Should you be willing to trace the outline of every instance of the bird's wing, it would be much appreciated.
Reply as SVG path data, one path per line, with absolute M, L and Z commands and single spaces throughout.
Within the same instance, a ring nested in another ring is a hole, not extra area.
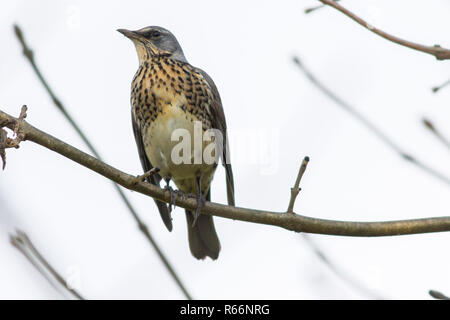
M 135 114 L 136 113 L 132 112 L 132 118 L 133 130 L 139 154 L 140 160 L 145 173 L 152 169 L 152 166 L 145 152 L 141 130 L 140 126 L 135 118 Z M 173 226 L 171 216 L 167 204 L 155 199 L 155 202 L 157 206 L 162 219 L 168 230 L 172 231 Z M 147 178 L 148 182 L 153 184 L 159 186 L 161 180 L 161 176 L 156 173 Z
M 198 68 L 196 69 L 203 77 L 209 86 L 213 95 L 213 100 L 210 106 L 209 110 L 211 114 L 211 123 L 213 128 L 220 130 L 223 136 L 223 147 L 222 162 L 224 166 L 226 171 L 226 175 L 227 193 L 228 204 L 233 206 L 235 205 L 234 186 L 234 182 L 232 168 L 230 160 L 230 156 L 227 135 L 227 129 L 225 116 L 221 100 L 218 90 L 211 77 L 204 71 Z

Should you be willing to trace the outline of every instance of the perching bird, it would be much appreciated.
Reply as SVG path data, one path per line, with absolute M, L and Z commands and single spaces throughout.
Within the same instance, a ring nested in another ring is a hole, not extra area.
M 131 100 L 133 129 L 142 165 L 146 173 L 154 167 L 159 169 L 158 173 L 154 173 L 147 178 L 148 182 L 158 185 L 163 177 L 169 189 L 169 183 L 171 179 L 183 194 L 196 194 L 198 203 L 196 213 L 186 210 L 189 245 L 192 255 L 198 259 L 203 259 L 207 256 L 217 260 L 221 246 L 214 226 L 212 216 L 199 214 L 202 203 L 205 199 L 209 201 L 211 196 L 210 185 L 220 156 L 225 167 L 228 204 L 234 206 L 234 183 L 227 145 L 227 131 L 225 117 L 218 91 L 213 81 L 204 71 L 189 64 L 186 59 L 180 45 L 172 33 L 162 27 L 153 26 L 134 31 L 122 29 L 117 30 L 130 39 L 135 45 L 139 60 L 139 67 L 132 82 Z M 180 133 L 189 133 L 191 139 L 189 149 L 174 153 L 174 148 L 179 142 L 179 135 L 174 139 L 173 134 L 175 129 L 185 129 Z M 195 149 L 195 140 L 196 128 L 200 128 L 200 132 L 204 134 L 209 129 L 216 129 L 221 133 L 222 139 L 200 140 L 200 148 Z M 161 216 L 167 228 L 172 231 L 171 207 L 160 201 L 155 200 Z M 206 161 L 201 157 L 211 143 L 216 146 L 219 154 L 211 153 L 217 161 Z M 190 160 L 179 163 L 179 159 L 174 159 L 174 155 Z M 193 160 L 200 154 L 201 162 Z

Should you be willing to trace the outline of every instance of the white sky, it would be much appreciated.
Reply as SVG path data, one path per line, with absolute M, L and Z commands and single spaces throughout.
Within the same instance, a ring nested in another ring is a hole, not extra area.
M 329 7 L 305 16 L 302 10 L 319 2 L 311 0 L 292 1 L 215 1 L 2 1 L 0 8 L 0 109 L 17 116 L 23 103 L 29 106 L 28 122 L 81 149 L 86 148 L 50 100 L 20 52 L 20 47 L 12 32 L 12 23 L 20 24 L 41 68 L 55 91 L 110 165 L 133 174 L 142 173 L 130 122 L 129 87 L 138 63 L 132 43 L 116 32 L 117 28 L 137 29 L 149 25 L 160 25 L 172 31 L 177 37 L 189 61 L 211 74 L 220 91 L 231 135 L 235 137 L 231 145 L 238 206 L 279 211 L 286 210 L 292 186 L 302 158 L 308 154 L 311 158 L 295 208 L 298 213 L 315 217 L 345 220 L 385 220 L 449 215 L 450 188 L 402 160 L 362 126 L 314 88 L 291 62 L 292 55 L 298 54 L 319 79 L 372 120 L 408 152 L 450 177 L 449 154 L 419 123 L 422 116 L 429 116 L 448 135 L 450 88 L 434 95 L 429 88 L 450 78 L 449 61 L 439 62 L 431 56 L 401 47 L 378 38 Z M 16 228 L 24 229 L 53 266 L 66 276 L 74 272 L 80 275 L 80 292 L 88 298 L 105 299 L 183 298 L 108 181 L 87 169 L 32 143 L 23 143 L 19 150 L 7 150 L 8 166 L 0 175 L 0 298 L 61 298 L 58 294 L 8 241 L 8 234 Z M 151 198 L 125 191 L 196 299 L 256 298 L 281 299 L 368 298 L 337 278 L 323 266 L 298 234 L 277 228 L 217 218 L 216 226 L 223 247 L 218 261 L 196 261 L 188 250 L 184 211 L 178 208 L 174 214 L 174 232 L 167 233 Z M 341 268 L 382 297 L 416 299 L 428 298 L 428 289 L 435 289 L 450 293 L 450 257 L 446 254 L 450 233 L 368 239 L 325 236 L 312 237 Z M 382 29 L 404 38 L 428 45 L 439 44 L 450 47 L 448 39 L 450 3 L 444 0 L 429 1 L 345 0 L 343 4 Z M 226 203 L 224 170 L 218 169 L 212 188 L 213 201 Z M 269 154 L 260 139 L 270 139 Z

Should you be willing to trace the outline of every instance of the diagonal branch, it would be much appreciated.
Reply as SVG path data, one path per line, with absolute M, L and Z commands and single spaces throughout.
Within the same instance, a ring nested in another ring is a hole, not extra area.
M 301 233 L 303 238 L 313 251 L 320 261 L 328 267 L 336 276 L 349 285 L 360 292 L 374 300 L 385 300 L 379 294 L 361 284 L 357 279 L 353 277 L 348 273 L 344 270 L 338 267 L 312 239 L 309 234 Z
M 322 263 L 326 265 L 333 273 L 343 281 L 367 296 L 377 300 L 382 299 L 377 294 L 366 288 L 356 280 L 344 271 L 336 266 L 332 261 L 326 254 L 311 238 L 306 232 L 301 234 L 307 244 Z M 293 214 L 293 210 L 296 198 L 301 190 L 299 186 L 304 173 L 305 173 L 307 166 L 309 162 L 309 158 L 307 155 L 303 160 L 301 165 L 293 188 L 291 188 L 291 196 L 287 212 Z
M 355 222 L 331 220 L 314 218 L 296 214 L 289 214 L 229 206 L 210 202 L 206 202 L 202 208 L 200 213 L 231 219 L 280 227 L 291 231 L 333 235 L 348 236 L 388 236 L 425 233 L 450 231 L 450 217 L 439 217 L 393 221 L 371 222 Z M 8 128 L 13 129 L 17 125 L 27 141 L 31 141 L 57 153 L 109 179 L 126 188 L 168 203 L 172 201 L 170 191 L 161 189 L 155 185 L 145 182 L 136 182 L 135 176 L 123 172 L 32 126 L 25 121 L 11 116 L 0 110 L 0 124 L 7 123 Z M 197 206 L 197 199 L 176 194 L 175 199 L 178 206 L 190 210 L 195 210 Z
M 450 298 L 444 294 L 438 291 L 434 290 L 429 290 L 429 295 L 434 298 L 440 300 L 450 300 Z
M 65 280 L 48 262 L 40 253 L 36 248 L 27 235 L 23 231 L 17 230 L 15 235 L 11 234 L 10 239 L 11 244 L 19 250 L 31 263 L 59 292 L 61 287 L 68 291 L 72 295 L 79 300 L 85 300 L 75 289 L 71 288 Z
M 444 135 L 429 119 L 423 118 L 422 121 L 424 125 L 449 151 L 450 149 L 450 140 L 445 136 Z
M 313 12 L 326 6 L 325 4 L 320 4 L 322 5 L 318 5 L 311 7 L 306 8 L 304 11 L 305 14 L 309 14 Z M 340 1 L 338 0 L 333 0 L 336 1 Z
M 450 59 L 450 50 L 442 47 L 440 45 L 428 46 L 423 45 L 405 40 L 395 36 L 376 28 L 344 7 L 334 1 L 330 0 L 319 0 L 322 4 L 330 6 L 339 11 L 370 31 L 380 36 L 385 39 L 403 46 L 435 56 L 439 60 L 445 60 Z
M 433 87 L 432 90 L 433 93 L 436 93 L 447 86 L 450 85 L 450 79 L 440 85 Z
M 406 152 L 401 148 L 389 137 L 384 133 L 373 123 L 365 117 L 352 106 L 343 100 L 322 84 L 300 60 L 298 57 L 294 57 L 293 61 L 311 82 L 323 93 L 362 124 L 392 150 L 405 160 L 416 166 L 418 168 L 450 186 L 450 178 L 437 171 Z
M 22 47 L 24 55 L 29 62 L 37 76 L 57 108 L 58 108 L 92 153 L 97 159 L 102 159 L 98 152 L 79 126 L 69 113 L 61 101 L 57 97 L 42 74 L 35 61 L 33 52 L 29 47 L 26 42 L 22 31 L 18 25 L 14 25 L 14 31 Z M 114 187 L 138 225 L 139 230 L 143 233 L 154 249 L 165 267 L 172 277 L 187 299 L 193 299 L 178 275 L 157 243 L 151 234 L 148 228 L 140 218 L 135 209 L 126 195 L 119 187 L 117 184 L 113 183 Z M 0 155 L 4 162 L 4 153 L 1 147 L 1 130 L 0 132 Z

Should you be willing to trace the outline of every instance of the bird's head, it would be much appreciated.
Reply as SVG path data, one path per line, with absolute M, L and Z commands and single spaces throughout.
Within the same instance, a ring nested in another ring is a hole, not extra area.
M 155 26 L 150 26 L 134 31 L 123 29 L 116 30 L 121 33 L 133 41 L 137 51 L 140 63 L 149 59 L 149 58 L 161 56 L 166 56 L 176 60 L 186 62 L 182 49 L 174 35 L 169 31 L 161 27 Z

